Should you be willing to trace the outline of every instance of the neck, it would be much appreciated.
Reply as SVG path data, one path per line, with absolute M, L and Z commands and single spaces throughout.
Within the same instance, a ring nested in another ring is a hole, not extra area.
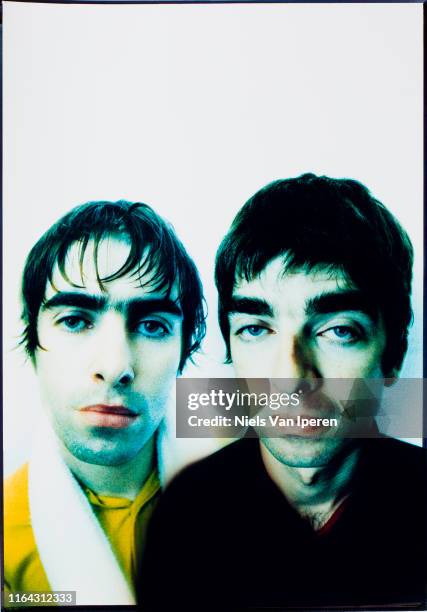
M 90 464 L 76 458 L 62 445 L 61 450 L 63 459 L 76 478 L 85 486 L 98 495 L 127 498 L 131 500 L 135 499 L 154 468 L 156 457 L 155 443 L 156 435 L 153 435 L 137 455 L 129 461 L 121 465 L 113 466 Z
M 334 458 L 329 464 L 319 467 L 297 467 L 289 466 L 276 459 L 266 447 L 261 442 L 261 455 L 268 474 L 285 496 L 289 502 L 299 513 L 310 521 L 315 528 L 321 527 L 328 519 L 341 502 L 349 494 L 349 485 L 354 473 L 360 454 L 360 448 L 352 448 L 346 453 Z

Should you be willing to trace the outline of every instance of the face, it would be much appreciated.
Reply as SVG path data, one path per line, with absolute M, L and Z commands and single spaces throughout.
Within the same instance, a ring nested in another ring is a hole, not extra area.
M 141 284 L 148 280 L 131 274 L 103 284 L 104 290 L 98 284 L 94 260 L 93 243 L 88 244 L 80 273 L 78 247 L 72 244 L 67 258 L 65 271 L 70 283 L 55 269 L 52 284 L 47 287 L 45 300 L 38 317 L 38 338 L 42 348 L 36 351 L 35 366 L 41 389 L 42 402 L 51 419 L 55 432 L 71 454 L 84 462 L 102 465 L 120 465 L 134 458 L 154 434 L 164 415 L 169 395 L 177 374 L 181 351 L 181 332 L 182 314 L 174 289 L 169 297 Z M 126 260 L 130 246 L 125 242 L 111 237 L 100 243 L 97 257 L 99 276 L 103 278 L 117 271 Z
M 283 257 L 271 261 L 255 280 L 238 282 L 233 292 L 232 307 L 229 314 L 231 354 L 236 376 L 244 378 L 292 379 L 289 392 L 300 391 L 303 379 L 310 389 L 328 386 L 328 379 L 347 379 L 382 378 L 381 361 L 385 345 L 385 333 L 381 319 L 358 290 L 348 282 L 344 274 L 337 269 L 334 274 L 319 267 L 312 271 L 283 272 Z M 313 467 L 326 464 L 349 442 L 341 436 L 312 436 L 308 434 L 263 438 L 263 442 L 276 458 L 290 466 Z M 309 412 L 308 416 L 325 416 L 317 413 L 313 392 L 310 405 L 308 393 L 306 406 L 303 401 L 299 412 Z

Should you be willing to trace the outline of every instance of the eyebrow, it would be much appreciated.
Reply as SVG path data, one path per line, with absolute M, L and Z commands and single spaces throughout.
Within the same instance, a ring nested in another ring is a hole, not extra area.
M 352 310 L 363 312 L 375 320 L 378 315 L 378 310 L 366 294 L 359 290 L 355 289 L 349 290 L 326 292 L 308 299 L 305 306 L 305 311 L 306 315 L 311 316 Z M 239 314 L 244 314 L 274 317 L 274 311 L 272 305 L 262 298 L 242 297 L 237 295 L 231 298 L 229 308 L 226 310 L 228 315 Z
M 266 316 L 273 317 L 273 308 L 266 300 L 259 298 L 249 298 L 236 296 L 232 296 L 229 307 L 227 310 L 228 315 L 241 313 L 242 314 Z
M 326 292 L 309 299 L 306 304 L 306 314 L 310 316 L 321 314 L 327 314 L 345 311 L 357 311 L 365 314 L 375 320 L 378 315 L 378 308 L 372 302 L 367 294 L 357 289 L 349 289 L 349 290 Z
M 111 309 L 121 312 L 125 312 L 130 318 L 141 316 L 156 312 L 168 313 L 178 317 L 183 317 L 182 309 L 176 302 L 169 298 L 157 298 L 137 297 L 124 300 L 117 300 L 111 301 L 107 296 L 99 295 L 94 295 L 78 292 L 58 292 L 43 304 L 42 309 L 49 310 L 60 307 L 76 307 L 101 313 Z

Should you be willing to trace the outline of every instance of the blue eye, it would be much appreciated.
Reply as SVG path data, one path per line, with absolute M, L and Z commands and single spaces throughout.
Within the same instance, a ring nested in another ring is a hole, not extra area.
M 166 325 L 158 321 L 154 320 L 146 320 L 140 322 L 137 327 L 137 331 L 142 334 L 148 337 L 157 338 L 162 338 L 170 334 L 170 332 Z
M 356 329 L 350 326 L 342 325 L 336 325 L 338 326 L 333 326 L 319 333 L 318 335 L 326 338 L 332 341 L 344 344 L 348 344 L 356 342 L 361 339 L 361 333 Z
M 79 315 L 69 315 L 58 320 L 58 324 L 63 327 L 68 331 L 75 333 L 77 333 L 89 328 L 93 327 L 93 323 L 87 319 L 86 319 Z
M 243 327 L 237 331 L 236 335 L 240 336 L 244 339 L 253 339 L 261 337 L 268 333 L 269 329 L 263 326 L 254 324 L 252 325 L 248 325 Z
M 342 338 L 354 337 L 355 334 L 351 328 L 343 326 L 339 326 L 334 328 L 333 329 L 334 334 L 335 333 L 337 337 Z

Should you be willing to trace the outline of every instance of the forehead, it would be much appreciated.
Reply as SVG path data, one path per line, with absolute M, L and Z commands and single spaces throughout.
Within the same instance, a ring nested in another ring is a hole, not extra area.
M 52 282 L 48 282 L 45 294 L 45 300 L 49 299 L 58 292 L 84 291 L 93 295 L 109 295 L 115 299 L 127 299 L 155 293 L 162 295 L 166 294 L 166 290 L 159 291 L 156 286 L 155 272 L 151 271 L 149 274 L 139 273 L 136 269 L 113 280 L 103 280 L 117 273 L 127 261 L 131 248 L 129 241 L 124 238 L 110 236 L 102 239 L 96 246 L 94 240 L 90 240 L 87 245 L 82 259 L 81 244 L 76 242 L 71 245 L 65 258 L 64 273 L 59 269 L 58 263 L 53 267 Z M 176 284 L 172 286 L 171 299 L 176 299 L 178 293 Z
M 346 274 L 338 267 L 334 268 L 326 265 L 318 265 L 311 269 L 300 268 L 295 270 L 287 270 L 283 257 L 277 257 L 269 262 L 259 275 L 250 280 L 240 279 L 236 282 L 232 295 L 236 295 L 253 298 L 261 297 L 281 303 L 297 304 L 311 296 L 323 293 L 348 290 L 357 288 L 351 282 Z

